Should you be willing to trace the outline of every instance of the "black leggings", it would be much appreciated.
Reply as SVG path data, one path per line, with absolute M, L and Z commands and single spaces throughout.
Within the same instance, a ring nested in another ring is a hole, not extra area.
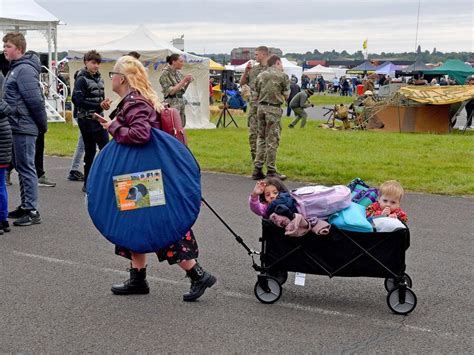
M 85 119 L 79 119 L 78 124 L 83 138 L 85 150 L 84 161 L 84 184 L 86 184 L 88 175 L 94 159 L 96 154 L 97 146 L 100 150 L 109 142 L 109 136 L 107 131 L 96 121 Z

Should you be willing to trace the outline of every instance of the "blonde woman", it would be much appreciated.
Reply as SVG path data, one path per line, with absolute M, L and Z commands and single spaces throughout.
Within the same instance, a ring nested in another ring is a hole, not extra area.
M 124 56 L 119 59 L 109 76 L 112 81 L 112 89 L 121 97 L 121 101 L 111 115 L 112 121 L 102 120 L 102 125 L 112 136 L 117 143 L 131 145 L 138 145 L 147 143 L 151 136 L 151 128 L 160 128 L 159 113 L 162 108 L 157 96 L 149 81 L 146 70 L 138 60 L 130 56 Z M 156 251 L 159 261 L 166 261 L 170 264 L 177 264 L 184 270 L 191 281 L 191 287 L 189 292 L 183 295 L 183 301 L 195 301 L 203 294 L 205 290 L 216 282 L 216 278 L 200 266 L 196 260 L 198 256 L 198 247 L 192 231 L 189 231 L 183 238 L 168 247 Z M 130 278 L 121 284 L 113 285 L 111 291 L 117 295 L 140 294 L 149 294 L 149 287 L 146 278 L 146 254 L 135 253 L 116 246 L 116 254 L 126 257 L 131 259 Z

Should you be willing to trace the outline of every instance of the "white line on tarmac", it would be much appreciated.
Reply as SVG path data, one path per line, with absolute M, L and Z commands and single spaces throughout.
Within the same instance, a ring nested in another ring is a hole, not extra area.
M 301 311 L 325 315 L 349 318 L 365 318 L 365 320 L 381 327 L 388 327 L 399 328 L 404 331 L 409 332 L 411 331 L 425 333 L 430 333 L 437 336 L 450 339 L 459 338 L 459 335 L 455 333 L 444 333 L 427 328 L 413 326 L 405 324 L 401 327 L 401 322 L 396 322 L 362 317 L 354 314 L 341 312 L 310 306 L 303 306 L 295 303 L 283 302 L 278 302 L 273 305 L 273 307 L 279 307 Z M 129 273 L 122 270 L 118 270 L 110 268 L 99 267 L 94 265 L 80 263 L 73 261 L 60 259 L 39 255 L 15 251 L 11 251 L 14 255 L 36 259 L 52 263 L 67 265 L 100 271 L 110 273 L 120 274 L 125 276 L 129 274 Z M 254 297 L 250 295 L 226 290 L 220 292 L 225 296 L 237 299 L 253 299 Z M 149 276 L 146 279 L 159 282 L 177 285 L 178 284 L 188 284 L 184 282 Z

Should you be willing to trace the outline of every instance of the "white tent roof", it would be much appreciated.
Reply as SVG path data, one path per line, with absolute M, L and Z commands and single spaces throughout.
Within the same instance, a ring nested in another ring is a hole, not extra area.
M 26 29 L 32 29 L 28 27 L 34 27 L 38 24 L 42 24 L 53 23 L 58 24 L 60 20 L 45 9 L 32 0 L 2 0 L 0 3 L 0 24 L 4 27 L 10 26 L 10 29 L 14 29 L 17 25 L 21 29 L 27 27 Z
M 285 73 L 290 77 L 293 75 L 297 77 L 299 81 L 303 72 L 302 67 L 301 67 L 291 62 L 287 59 L 285 58 L 281 58 L 281 60 L 283 67 Z M 247 65 L 251 60 L 250 60 L 242 64 L 233 68 L 237 72 L 244 72 Z M 255 62 L 254 59 L 253 62 Z
M 113 41 L 100 45 L 91 44 L 88 48 L 69 50 L 68 55 L 69 60 L 70 77 L 72 78 L 75 71 L 83 67 L 83 57 L 86 52 L 92 49 L 96 50 L 102 55 L 101 73 L 112 71 L 116 60 L 131 51 L 136 51 L 141 55 L 140 60 L 148 70 L 150 80 L 159 97 L 163 99 L 162 90 L 159 80 L 163 68 L 166 64 L 166 56 L 175 53 L 182 55 L 186 61 L 182 70 L 182 74 L 191 74 L 194 79 L 186 91 L 184 97 L 186 101 L 186 128 L 214 128 L 215 126 L 209 122 L 209 58 L 200 57 L 186 53 L 159 39 L 142 24 L 136 29 L 125 36 Z M 110 80 L 105 80 L 105 87 L 106 95 L 112 97 L 118 104 L 119 99 L 112 91 Z
M 142 24 L 133 31 L 121 38 L 98 46 L 89 46 L 85 48 L 69 50 L 68 55 L 72 59 L 80 59 L 82 60 L 84 53 L 93 48 L 103 55 L 103 60 L 106 61 L 115 60 L 127 53 L 131 51 L 136 51 L 140 53 L 142 57 L 139 59 L 145 60 L 159 56 L 160 57 L 168 55 L 172 53 L 177 53 L 183 55 L 187 62 L 200 62 L 209 61 L 209 58 L 200 57 L 186 53 L 174 47 L 169 43 L 160 40 Z
M 323 74 L 331 75 L 335 76 L 335 71 L 331 68 L 326 67 L 318 64 L 318 65 L 310 69 L 304 71 L 304 74 L 308 74 L 325 75 Z

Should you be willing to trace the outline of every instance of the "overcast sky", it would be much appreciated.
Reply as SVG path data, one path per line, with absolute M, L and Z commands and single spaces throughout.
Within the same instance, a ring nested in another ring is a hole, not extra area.
M 313 51 L 316 47 L 319 51 L 331 50 L 355 52 L 362 49 L 362 42 L 368 37 L 368 50 L 373 53 L 415 51 L 418 0 L 264 0 L 128 0 L 36 0 L 40 4 L 66 24 L 58 29 L 60 50 L 98 45 L 117 39 L 143 24 L 164 42 L 184 34 L 185 50 L 200 53 L 228 53 L 235 47 L 266 45 L 280 48 L 284 53 Z M 440 51 L 474 51 L 474 29 L 473 0 L 421 0 L 418 42 L 424 50 L 431 50 L 435 47 Z M 29 49 L 42 50 L 46 49 L 43 39 L 38 35 L 28 34 Z

